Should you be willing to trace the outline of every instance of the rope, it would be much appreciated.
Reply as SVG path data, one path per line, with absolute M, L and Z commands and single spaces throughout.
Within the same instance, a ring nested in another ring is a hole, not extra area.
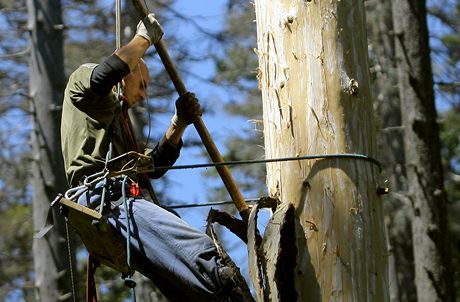
M 116 0 L 116 20 L 115 24 L 116 40 L 116 49 L 119 49 L 121 46 L 121 0 Z
M 241 165 L 256 164 L 276 162 L 296 161 L 301 160 L 324 159 L 337 159 L 341 158 L 358 159 L 368 161 L 374 164 L 379 168 L 379 172 L 383 171 L 381 165 L 379 161 L 371 157 L 365 155 L 359 154 L 335 154 L 315 155 L 292 157 L 287 157 L 267 159 L 252 160 L 227 161 L 215 163 L 195 164 L 187 165 L 167 166 L 163 166 L 155 167 L 155 171 L 174 170 L 191 169 L 212 167 L 225 166 L 236 166 Z
M 105 178 L 104 181 L 101 197 L 100 207 L 99 209 L 99 213 L 102 215 L 104 208 L 105 204 L 105 200 L 107 189 L 108 181 L 107 183 L 107 178 Z M 107 167 L 108 163 L 112 156 L 112 151 L 113 145 L 111 140 L 109 144 L 109 149 L 106 155 L 105 164 L 105 169 L 103 170 L 107 170 Z
M 131 233 L 130 235 L 131 230 L 129 213 L 128 204 L 128 200 L 126 196 L 126 184 L 128 179 L 128 175 L 123 177 L 122 186 L 122 195 L 124 208 L 126 212 L 127 226 L 127 260 L 128 268 L 132 267 L 131 266 L 130 243 L 131 241 Z
M 122 47 L 121 46 L 121 0 L 116 0 L 115 3 L 116 3 L 115 12 L 115 33 L 116 37 L 115 46 L 117 50 Z M 117 83 L 116 89 L 117 99 L 118 100 L 120 99 L 121 91 L 121 83 Z
M 126 213 L 127 227 L 127 235 L 126 244 L 127 260 L 128 270 L 132 269 L 131 268 L 131 220 L 129 212 L 128 204 L 128 200 L 126 196 L 126 184 L 128 179 L 128 175 L 123 177 L 122 186 L 122 195 L 124 208 Z M 134 302 L 136 302 L 136 298 L 135 291 L 136 282 L 132 279 L 132 275 L 129 275 L 129 276 L 125 278 L 125 285 L 131 288 L 133 299 Z
M 71 285 L 73 302 L 76 302 L 76 297 L 75 282 L 73 268 L 73 263 L 72 258 L 71 247 L 69 231 L 68 222 L 66 217 L 65 222 L 66 235 L 67 243 L 68 254 L 69 260 L 69 264 L 71 281 Z
M 131 267 L 131 248 L 130 250 L 131 237 L 130 214 L 129 216 L 126 194 L 126 183 L 129 176 L 124 176 L 122 184 L 122 195 L 124 207 L 126 212 L 127 226 L 127 261 L 128 269 L 132 268 Z M 119 49 L 121 46 L 121 0 L 116 0 L 116 49 Z M 136 302 L 136 298 L 135 291 L 136 282 L 132 279 L 130 274 L 124 281 L 126 286 L 128 286 L 131 290 L 132 297 L 134 302 Z M 109 159 L 112 155 L 112 141 L 106 159 L 106 167 Z M 121 93 L 121 85 L 119 82 L 117 85 L 117 97 L 119 100 Z M 103 196 L 102 201 L 104 198 L 106 186 L 104 186 L 103 191 Z M 101 210 L 103 204 L 101 200 Z

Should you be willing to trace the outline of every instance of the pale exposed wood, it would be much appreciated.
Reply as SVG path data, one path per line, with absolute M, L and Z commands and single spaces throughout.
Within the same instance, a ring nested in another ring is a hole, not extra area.
M 308 1 L 256 0 L 256 5 L 260 86 L 263 98 L 265 147 L 267 158 L 301 155 L 347 153 L 357 153 L 376 157 L 372 101 L 370 91 L 363 1 Z M 299 248 L 307 249 L 314 271 L 313 277 L 306 272 L 298 274 L 295 283 L 300 301 L 388 301 L 387 251 L 384 230 L 381 199 L 375 194 L 378 186 L 378 169 L 372 163 L 351 159 L 324 160 L 275 163 L 267 165 L 267 184 L 271 196 L 278 197 L 283 202 L 293 202 L 304 231 L 297 235 L 306 237 L 307 245 Z

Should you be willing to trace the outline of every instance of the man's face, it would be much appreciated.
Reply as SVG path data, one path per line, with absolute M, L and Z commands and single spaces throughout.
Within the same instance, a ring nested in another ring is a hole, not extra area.
M 147 90 L 147 86 L 150 78 L 148 70 L 144 62 L 141 60 L 134 70 L 124 78 L 125 85 L 124 86 L 124 95 L 127 100 L 128 108 L 132 107 L 138 103 L 146 99 Z

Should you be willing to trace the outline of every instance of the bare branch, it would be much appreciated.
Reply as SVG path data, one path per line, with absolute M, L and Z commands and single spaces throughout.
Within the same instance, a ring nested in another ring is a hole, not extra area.
M 0 59 L 10 58 L 24 56 L 29 54 L 30 50 L 30 45 L 28 45 L 27 48 L 21 51 L 15 53 L 9 54 L 0 55 Z

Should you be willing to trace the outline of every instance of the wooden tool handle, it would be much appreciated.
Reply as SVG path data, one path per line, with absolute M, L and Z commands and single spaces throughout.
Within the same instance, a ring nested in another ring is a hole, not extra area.
M 217 166 L 216 168 L 233 201 L 241 216 L 247 222 L 249 215 L 249 211 L 244 199 L 237 186 L 227 166 Z M 179 95 L 181 95 L 187 92 L 187 90 L 174 65 L 161 39 L 159 42 L 154 44 L 155 47 L 163 64 Z M 198 120 L 193 123 L 210 157 L 214 163 L 223 162 L 223 159 L 203 121 L 200 117 Z M 148 12 L 138 0 L 132 0 L 134 6 L 138 12 L 140 19 L 142 20 L 147 16 Z

